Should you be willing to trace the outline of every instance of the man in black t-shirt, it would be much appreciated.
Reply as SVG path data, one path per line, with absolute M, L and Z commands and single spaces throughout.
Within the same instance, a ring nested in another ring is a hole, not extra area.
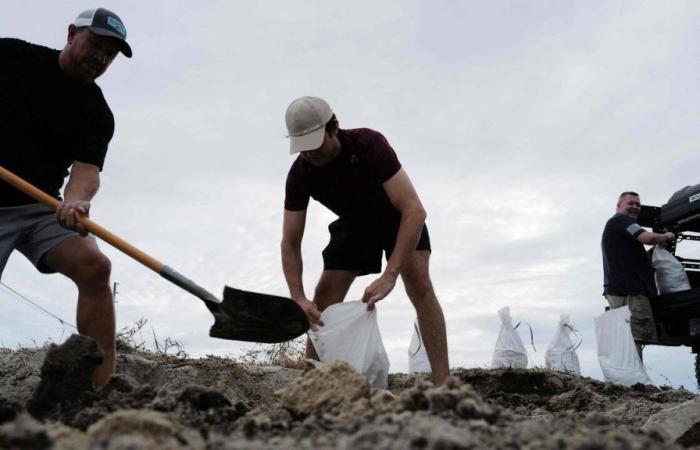
M 65 177 L 70 173 L 61 204 L 55 213 L 0 180 L 0 275 L 12 251 L 19 250 L 43 273 L 61 273 L 73 280 L 78 288 L 77 325 L 80 333 L 94 338 L 104 353 L 104 363 L 95 370 L 94 379 L 96 386 L 102 386 L 115 369 L 115 324 L 112 295 L 109 284 L 110 262 L 78 220 L 78 216 L 89 216 L 91 200 L 99 188 L 99 176 L 114 129 L 114 119 L 100 89 L 93 81 L 104 73 L 119 52 L 130 58 L 132 51 L 126 40 L 126 30 L 120 18 L 112 12 L 100 8 L 82 12 L 68 28 L 66 46 L 60 51 L 10 38 L 0 39 L 0 148 L 0 164 L 59 200 Z
M 652 245 L 663 245 L 675 239 L 674 233 L 658 234 L 644 230 L 636 221 L 641 211 L 639 195 L 633 192 L 623 192 L 618 199 L 616 214 L 608 220 L 604 229 L 601 243 L 603 258 L 604 280 L 604 295 L 612 309 L 627 305 L 631 313 L 631 328 L 640 358 L 642 357 L 642 344 L 655 342 L 658 338 L 649 299 L 657 295 L 651 262 L 643 244 Z
M 322 325 L 319 312 L 332 304 L 342 302 L 355 278 L 370 273 L 382 273 L 365 290 L 362 298 L 369 310 L 392 291 L 400 274 L 415 311 L 431 365 L 434 380 L 441 384 L 448 375 L 448 358 L 444 317 L 429 276 L 430 241 L 425 223 L 426 213 L 410 180 L 384 136 L 371 129 L 339 129 L 338 121 L 327 103 L 318 97 L 302 97 L 292 102 L 286 111 L 286 122 L 290 138 L 291 154 L 299 153 L 287 176 L 283 232 L 281 248 L 283 269 L 292 297 L 305 311 L 314 329 Z M 303 287 L 301 245 L 306 219 L 306 210 L 311 197 L 339 216 L 330 226 L 331 241 L 323 251 L 324 270 L 315 291 L 313 302 L 307 298 Z M 318 359 L 312 345 L 307 341 L 307 356 Z M 388 262 L 385 269 L 381 271 L 383 251 Z

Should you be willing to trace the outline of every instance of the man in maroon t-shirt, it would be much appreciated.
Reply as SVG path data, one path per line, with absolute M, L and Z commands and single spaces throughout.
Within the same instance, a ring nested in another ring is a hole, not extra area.
M 319 313 L 331 304 L 342 303 L 355 277 L 372 273 L 382 274 L 365 289 L 362 299 L 370 309 L 393 290 L 398 276 L 402 278 L 408 295 L 415 308 L 435 381 L 442 384 L 448 374 L 448 359 L 444 317 L 429 277 L 430 241 L 425 223 L 426 213 L 410 180 L 384 136 L 371 129 L 339 129 L 339 124 L 329 105 L 318 97 L 301 97 L 292 102 L 286 111 L 286 122 L 291 143 L 290 154 L 299 153 L 287 176 L 283 234 L 281 248 L 283 269 L 292 297 L 305 311 L 314 330 L 322 325 Z M 310 198 L 314 198 L 340 217 L 329 225 L 331 240 L 323 252 L 324 270 L 315 291 L 313 302 L 308 299 L 303 288 L 301 244 L 305 226 L 307 206 Z M 307 341 L 307 356 L 318 359 L 312 345 Z M 386 252 L 387 264 L 382 273 L 382 252 Z

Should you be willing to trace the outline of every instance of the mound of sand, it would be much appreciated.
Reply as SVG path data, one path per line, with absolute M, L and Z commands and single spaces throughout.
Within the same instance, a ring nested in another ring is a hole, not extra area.
M 231 450 L 248 448 L 295 449 L 339 448 L 344 449 L 404 449 L 408 448 L 471 449 L 667 449 L 700 448 L 699 426 L 675 433 L 644 423 L 677 423 L 675 419 L 659 418 L 668 411 L 700 404 L 697 397 L 689 391 L 638 385 L 629 388 L 565 374 L 541 370 L 513 370 L 455 369 L 445 386 L 435 387 L 423 376 L 391 374 L 389 392 L 376 389 L 342 361 L 304 370 L 244 365 L 225 358 L 179 359 L 146 353 L 125 352 L 118 356 L 118 373 L 100 390 L 93 389 L 88 377 L 98 360 L 92 340 L 74 335 L 61 346 L 0 352 L 0 448 L 43 449 L 194 449 Z

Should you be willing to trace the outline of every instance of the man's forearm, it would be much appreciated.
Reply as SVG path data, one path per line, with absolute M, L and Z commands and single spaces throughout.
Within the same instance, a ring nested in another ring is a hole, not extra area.
M 90 201 L 98 191 L 100 183 L 99 172 L 95 170 L 91 170 L 78 167 L 74 165 L 64 192 L 65 201 L 79 200 L 86 201 Z
M 420 208 L 416 208 L 415 210 L 402 214 L 401 220 L 394 249 L 391 256 L 388 261 L 384 274 L 392 276 L 395 278 L 400 274 L 401 269 L 408 257 L 415 249 L 419 241 L 422 230 L 427 216 L 424 209 Z
M 663 244 L 674 239 L 675 239 L 675 235 L 669 232 L 662 234 L 647 231 L 642 233 L 638 239 L 642 243 L 648 245 L 652 245 Z
M 301 248 L 284 242 L 281 245 L 281 252 L 283 271 L 292 299 L 296 300 L 301 299 L 306 299 L 302 281 L 303 265 L 301 254 Z

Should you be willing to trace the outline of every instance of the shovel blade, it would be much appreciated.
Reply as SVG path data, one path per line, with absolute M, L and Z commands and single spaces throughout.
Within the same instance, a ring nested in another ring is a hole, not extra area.
M 207 302 L 207 306 L 214 315 L 215 321 L 210 330 L 209 335 L 215 338 L 263 343 L 279 343 L 289 341 L 304 334 L 309 328 L 309 322 L 301 307 L 295 302 L 288 298 L 246 291 L 225 286 L 222 303 L 214 304 Z

